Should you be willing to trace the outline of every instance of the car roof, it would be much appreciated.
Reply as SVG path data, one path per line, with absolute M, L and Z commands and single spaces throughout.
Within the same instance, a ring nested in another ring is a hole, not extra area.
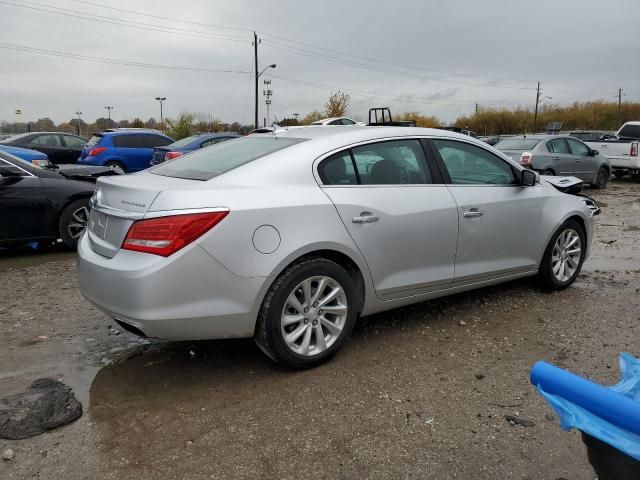
M 130 134 L 128 135 L 135 134 L 153 134 L 167 136 L 160 131 L 154 129 L 138 128 L 117 128 L 115 129 L 106 129 L 100 132 L 99 131 L 99 135 L 125 135 Z

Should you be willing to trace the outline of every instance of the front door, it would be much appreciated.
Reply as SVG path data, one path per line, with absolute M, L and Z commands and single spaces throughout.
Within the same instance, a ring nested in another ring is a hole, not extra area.
M 595 174 L 596 158 L 589 154 L 589 148 L 583 143 L 576 139 L 570 138 L 566 140 L 568 141 L 572 153 L 574 157 L 574 176 L 575 176 L 585 181 L 593 182 Z
M 377 295 L 382 299 L 399 298 L 441 289 L 451 284 L 453 277 L 458 229 L 457 208 L 452 196 L 445 185 L 434 179 L 433 170 L 427 163 L 421 142 L 417 138 L 371 143 L 340 152 L 322 161 L 318 167 L 324 190 L 335 205 L 344 225 L 368 264 Z
M 548 149 L 551 153 L 554 174 L 559 175 L 570 176 L 574 174 L 575 164 L 575 155 L 573 155 L 565 138 L 559 138 L 549 141 L 547 144 Z
M 542 186 L 524 187 L 519 184 L 517 169 L 506 161 L 480 146 L 459 140 L 433 139 L 432 143 L 440 157 L 442 166 L 450 180 L 449 188 L 458 206 L 459 231 L 455 270 L 455 284 L 469 284 L 530 271 L 537 269 L 539 260 L 539 227 L 542 218 L 543 198 Z

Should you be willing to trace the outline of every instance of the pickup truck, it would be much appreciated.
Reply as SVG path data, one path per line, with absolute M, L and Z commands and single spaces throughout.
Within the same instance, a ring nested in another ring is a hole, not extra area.
M 590 142 L 585 142 L 591 149 L 598 150 L 600 154 L 609 159 L 612 169 L 613 174 L 618 178 L 628 175 L 637 180 L 640 180 L 640 159 L 639 155 L 640 133 L 640 121 L 635 121 L 631 122 L 626 122 L 618 131 L 615 135 L 606 137 L 598 141 Z

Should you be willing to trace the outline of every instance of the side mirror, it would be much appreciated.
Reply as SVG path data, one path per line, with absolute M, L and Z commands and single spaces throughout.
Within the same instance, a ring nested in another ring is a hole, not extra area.
M 520 182 L 521 186 L 535 186 L 538 180 L 538 174 L 532 170 L 525 169 L 521 171 Z
M 590 156 L 595 156 L 599 155 L 599 151 L 597 150 L 592 149 L 588 151 Z

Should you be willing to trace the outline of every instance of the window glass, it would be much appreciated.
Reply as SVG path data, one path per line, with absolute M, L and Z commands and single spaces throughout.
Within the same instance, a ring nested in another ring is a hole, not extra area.
M 133 134 L 131 135 L 117 135 L 112 138 L 114 145 L 119 148 L 145 148 L 146 146 L 143 135 L 137 134 Z
M 574 139 L 567 139 L 568 144 L 569 142 L 570 148 L 572 153 L 576 155 L 587 155 L 589 154 L 589 150 L 587 146 L 581 142 Z
M 102 135 L 94 135 L 89 141 L 87 144 L 87 146 L 91 147 L 97 145 L 102 139 L 103 138 Z
M 547 145 L 548 150 L 552 153 L 567 154 L 571 153 L 568 145 L 565 139 L 561 138 L 562 139 L 555 139 L 548 142 Z
M 349 119 L 345 118 L 343 119 L 342 120 L 342 125 L 354 125 L 355 123 L 355 122 Z
M 200 136 L 198 135 L 194 135 L 192 136 L 186 137 L 175 142 L 171 144 L 170 145 L 171 148 L 182 148 L 187 146 L 192 142 L 196 140 Z
M 28 176 L 28 173 L 8 162 L 7 162 L 0 158 L 0 168 L 4 169 L 11 172 L 16 175 L 24 176 Z M 0 176 L 1 174 L 3 172 L 0 172 Z
M 173 141 L 163 136 L 151 134 L 146 134 L 148 135 L 144 135 L 145 139 L 145 146 L 148 148 L 152 148 L 165 146 L 169 145 L 173 143 Z
M 328 123 L 328 125 L 342 125 L 342 121 L 339 119 L 335 120 L 334 120 Z
M 440 154 L 453 184 L 486 184 L 505 185 L 518 184 L 512 166 L 507 162 L 488 151 L 475 145 L 451 140 L 432 140 Z
M 324 185 L 354 185 L 358 184 L 357 178 L 351 157 L 348 150 L 333 155 L 322 161 L 318 168 L 318 172 Z
M 29 145 L 37 146 L 54 147 L 59 147 L 63 145 L 61 145 L 60 136 L 55 134 L 49 134 L 45 135 L 39 135 L 32 139 L 29 143 Z
M 353 148 L 352 151 L 360 179 L 361 184 L 368 185 L 401 184 L 430 184 L 432 180 L 420 141 L 412 139 L 375 143 Z
M 79 138 L 71 136 L 66 136 L 66 134 L 63 138 L 63 139 L 67 147 L 76 148 L 80 149 L 84 147 L 86 143 L 85 141 Z
M 622 137 L 627 137 L 635 139 L 640 139 L 640 125 L 625 124 L 619 132 L 619 136 Z
M 520 138 L 518 139 L 508 139 L 500 140 L 496 145 L 495 143 L 495 148 L 499 150 L 529 150 L 535 147 L 540 141 L 540 139 Z
M 232 142 L 223 142 L 204 149 L 200 149 L 190 154 L 162 164 L 147 170 L 154 174 L 172 177 L 199 180 L 208 180 L 247 163 L 305 141 L 304 139 L 269 136 L 248 136 L 239 138 Z

